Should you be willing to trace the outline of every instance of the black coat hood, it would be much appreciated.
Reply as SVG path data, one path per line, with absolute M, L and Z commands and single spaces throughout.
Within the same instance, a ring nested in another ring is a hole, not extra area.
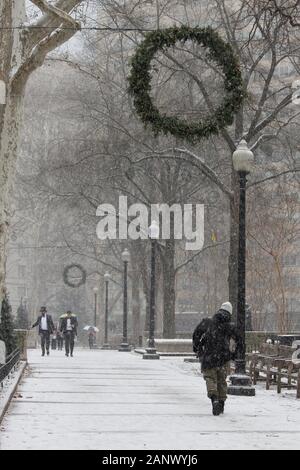
M 215 315 L 213 318 L 213 322 L 218 324 L 222 324 L 231 323 L 231 315 L 228 311 L 224 310 L 219 310 Z

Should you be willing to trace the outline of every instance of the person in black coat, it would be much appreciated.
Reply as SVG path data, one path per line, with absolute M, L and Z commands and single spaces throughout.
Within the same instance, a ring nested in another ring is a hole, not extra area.
M 73 357 L 73 354 L 75 342 L 75 336 L 77 336 L 77 333 L 78 323 L 76 315 L 72 314 L 73 313 L 69 310 L 65 316 L 64 314 L 61 318 L 60 331 L 63 333 L 65 341 L 65 354 L 68 358 L 70 353 L 71 357 Z
M 239 340 L 237 329 L 231 322 L 232 306 L 230 302 L 225 302 L 220 309 L 212 319 L 205 319 L 196 328 L 193 335 L 193 348 L 199 359 L 202 364 L 202 371 L 207 387 L 208 397 L 212 400 L 213 414 L 218 415 L 223 413 L 226 399 L 227 399 L 227 378 L 230 360 L 234 360 L 235 356 L 236 344 Z
M 55 329 L 53 321 L 51 316 L 47 312 L 47 308 L 43 306 L 40 310 L 41 315 L 39 316 L 37 320 L 32 326 L 32 328 L 39 327 L 39 334 L 41 338 L 41 342 L 42 356 L 45 356 L 45 348 L 47 352 L 48 357 L 50 353 L 50 335 L 52 335 Z

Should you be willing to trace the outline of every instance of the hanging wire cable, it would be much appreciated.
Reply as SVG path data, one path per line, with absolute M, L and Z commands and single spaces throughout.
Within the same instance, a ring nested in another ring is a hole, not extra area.
M 91 31 L 118 33 L 138 32 L 141 33 L 154 32 L 158 30 L 157 28 L 151 28 L 145 29 L 147 28 L 119 27 L 113 27 L 106 26 L 102 27 L 79 27 L 76 32 Z M 53 27 L 29 25 L 28 26 L 22 25 L 24 26 L 10 27 L 0 27 L 0 31 L 27 30 L 42 30 L 55 31 L 58 29 L 65 31 L 77 29 L 73 27 L 59 27 L 61 26 Z M 262 41 L 261 37 L 256 39 L 252 39 L 251 42 L 260 42 Z M 241 39 L 239 41 L 238 38 L 236 42 L 243 44 L 245 41 Z
M 109 27 L 105 26 L 107 27 L 82 27 L 77 30 L 80 31 L 101 31 L 122 32 L 150 32 L 155 31 L 158 29 L 129 28 L 117 28 Z M 0 30 L 31 30 L 29 29 L 45 30 L 54 31 L 58 29 L 63 30 L 73 30 L 77 28 L 69 27 L 59 27 L 61 26 L 54 27 L 40 26 L 30 25 L 28 26 L 6 27 L 0 27 Z

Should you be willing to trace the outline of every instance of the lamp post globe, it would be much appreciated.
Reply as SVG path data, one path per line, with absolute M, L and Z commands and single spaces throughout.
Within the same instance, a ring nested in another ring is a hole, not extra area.
M 158 223 L 156 221 L 152 221 L 151 225 L 150 226 L 148 231 L 149 237 L 152 241 L 153 240 L 159 239 L 159 235 L 160 231 Z
M 236 150 L 233 154 L 233 166 L 239 177 L 239 238 L 238 261 L 238 287 L 237 310 L 237 326 L 239 341 L 237 348 L 237 357 L 236 361 L 235 374 L 231 376 L 231 384 L 228 390 L 228 394 L 242 396 L 255 396 L 255 389 L 252 385 L 251 379 L 246 372 L 246 195 L 247 175 L 253 170 L 254 162 L 254 157 L 253 153 L 249 148 L 246 141 L 242 140 L 238 145 Z
M 235 170 L 239 173 L 244 173 L 248 174 L 252 172 L 254 165 L 254 156 L 253 152 L 249 149 L 247 142 L 243 139 L 238 145 L 236 150 L 233 154 L 233 166 Z
M 130 259 L 130 254 L 128 249 L 125 249 L 122 254 L 122 261 L 125 263 L 129 263 Z

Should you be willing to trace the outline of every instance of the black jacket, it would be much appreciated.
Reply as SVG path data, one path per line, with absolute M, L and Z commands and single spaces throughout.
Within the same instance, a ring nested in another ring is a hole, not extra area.
M 193 339 L 193 347 L 199 358 L 202 363 L 202 370 L 205 370 L 223 366 L 231 360 L 235 359 L 235 353 L 231 352 L 230 343 L 231 339 L 232 339 L 239 343 L 239 339 L 237 330 L 231 322 L 231 315 L 227 312 L 221 309 L 213 318 L 212 320 L 208 319 L 202 321 L 197 327 L 194 332 Z
M 212 319 L 207 318 L 202 320 L 200 324 L 198 325 L 194 331 L 193 336 L 193 350 L 199 358 L 203 356 L 203 348 L 202 346 L 201 339 L 205 333 L 206 333 L 209 327 L 212 323 Z
M 49 333 L 52 334 L 54 333 L 55 328 L 51 315 L 47 314 L 46 313 L 47 320 L 47 324 Z M 40 334 L 42 330 L 41 325 L 42 315 L 40 315 L 37 320 L 32 326 L 32 328 L 36 328 L 34 327 L 39 326 L 39 334 Z
M 72 331 L 77 337 L 77 330 L 78 324 L 77 317 L 74 315 L 73 314 L 70 318 L 71 322 Z M 60 327 L 60 331 L 65 334 L 66 333 L 68 332 L 67 327 L 67 323 L 68 317 L 64 316 L 61 320 Z

